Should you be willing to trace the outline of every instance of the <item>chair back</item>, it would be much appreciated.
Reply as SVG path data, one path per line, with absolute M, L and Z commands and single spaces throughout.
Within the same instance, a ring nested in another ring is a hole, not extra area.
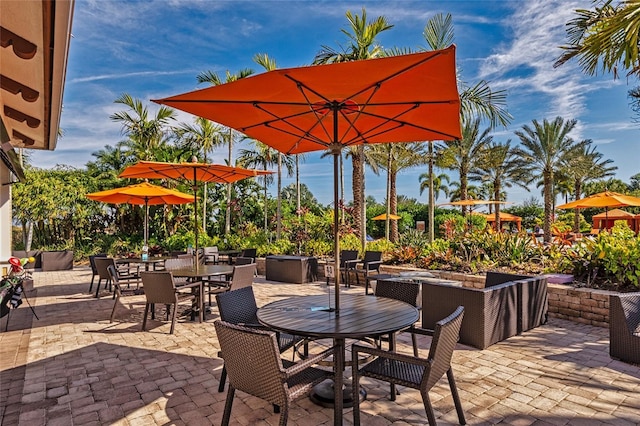
M 107 257 L 107 254 L 105 253 L 98 253 L 100 254 L 91 255 L 89 256 L 89 260 L 93 275 L 98 275 L 98 274 L 95 262 L 95 258 L 100 257 Z
M 239 257 L 246 257 L 254 259 L 257 257 L 257 249 L 255 248 L 246 248 L 248 249 L 243 249 L 240 254 Z
M 382 259 L 382 252 L 380 251 L 365 251 L 363 262 L 365 265 L 370 262 L 381 261 Z
M 108 265 L 107 267 L 107 271 L 111 280 L 112 284 L 114 285 L 115 291 L 119 296 L 121 294 L 120 281 L 118 271 L 115 265 Z
M 252 264 L 240 265 L 235 265 L 233 268 L 233 272 L 229 287 L 230 290 L 236 290 L 241 288 L 246 287 L 252 286 L 253 280 L 255 273 L 255 264 L 251 263 Z
M 213 246 L 211 247 L 204 247 L 203 251 L 205 263 L 208 262 L 212 262 L 217 263 L 219 254 L 218 253 L 218 248 L 217 246 Z
M 109 271 L 108 273 L 107 268 L 110 264 L 116 267 L 114 258 L 109 257 L 95 257 L 94 260 L 96 268 L 96 272 L 100 279 L 110 280 Z
M 431 362 L 431 369 L 425 369 L 425 376 L 422 380 L 422 384 L 427 390 L 431 389 L 442 376 L 449 370 L 454 349 L 459 339 L 459 334 L 464 312 L 464 306 L 459 306 L 452 314 L 436 323 L 428 357 Z
M 356 250 L 342 250 L 340 253 L 340 267 L 344 267 L 346 261 L 350 261 L 357 260 L 358 258 L 359 252 Z
M 237 257 L 235 263 L 237 265 L 245 265 L 254 263 L 254 259 L 249 257 Z
M 287 397 L 281 373 L 284 369 L 280 357 L 275 333 L 267 331 L 252 329 L 217 320 L 214 323 L 229 381 L 234 388 L 283 407 L 287 405 Z
M 385 297 L 402 301 L 413 306 L 417 306 L 417 300 L 421 284 L 412 282 L 406 282 L 386 280 L 377 280 L 374 296 Z
M 165 270 L 169 271 L 179 269 L 186 269 L 192 267 L 192 258 L 172 258 L 170 259 L 165 259 L 164 264 Z
M 258 308 L 252 286 L 247 286 L 239 289 L 216 294 L 216 301 L 221 320 L 233 324 L 258 324 L 257 315 Z
M 153 272 L 142 272 L 141 276 L 147 303 L 176 304 L 177 300 L 176 289 L 171 272 L 167 271 L 155 271 Z

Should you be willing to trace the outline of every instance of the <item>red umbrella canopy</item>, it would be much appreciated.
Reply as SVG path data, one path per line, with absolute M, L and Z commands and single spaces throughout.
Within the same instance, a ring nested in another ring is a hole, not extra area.
M 200 116 L 233 128 L 282 152 L 291 154 L 359 144 L 457 139 L 461 137 L 460 122 L 460 102 L 457 86 L 455 63 L 455 45 L 447 49 L 385 58 L 276 70 L 237 80 L 233 82 L 154 101 Z

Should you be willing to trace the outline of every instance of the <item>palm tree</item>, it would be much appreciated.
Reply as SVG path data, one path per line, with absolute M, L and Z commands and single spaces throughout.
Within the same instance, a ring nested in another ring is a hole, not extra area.
M 616 166 L 611 166 L 613 161 L 609 159 L 603 159 L 603 154 L 597 151 L 591 140 L 583 140 L 572 156 L 566 159 L 564 163 L 564 172 L 572 183 L 574 200 L 581 199 L 583 186 L 587 182 L 601 179 L 615 175 Z M 574 213 L 574 232 L 579 233 L 580 215 L 577 208 Z
M 202 152 L 203 158 L 203 162 L 207 164 L 207 155 L 220 145 L 224 144 L 225 140 L 223 136 L 221 127 L 206 119 L 201 117 L 197 117 L 194 124 L 180 123 L 174 130 L 178 139 L 182 141 L 194 152 Z M 203 201 L 202 205 L 203 225 L 203 229 L 206 234 L 207 226 L 207 183 L 204 181 L 203 190 Z
M 347 10 L 346 15 L 350 28 L 341 31 L 349 40 L 349 45 L 340 51 L 324 45 L 314 59 L 313 64 L 322 64 L 370 59 L 383 56 L 384 52 L 381 45 L 376 40 L 379 34 L 392 28 L 385 18 L 381 16 L 368 22 L 366 12 L 363 7 L 361 16 L 355 15 Z M 362 248 L 366 242 L 365 184 L 364 169 L 364 147 L 361 145 L 350 149 L 348 154 L 351 158 L 353 167 L 352 182 L 354 213 L 354 222 L 361 240 Z
M 531 177 L 528 184 L 534 181 L 538 176 L 542 176 L 543 185 L 544 215 L 543 229 L 545 242 L 551 242 L 551 226 L 553 211 L 553 192 L 555 181 L 555 175 L 565 161 L 579 148 L 574 141 L 568 135 L 576 125 L 576 119 L 566 121 L 558 116 L 551 123 L 546 119 L 541 123 L 534 119 L 531 127 L 525 124 L 522 129 L 514 132 L 521 140 L 521 147 L 516 148 L 516 154 L 522 158 L 525 171 L 529 173 Z
M 599 69 L 605 72 L 613 72 L 616 79 L 620 68 L 627 70 L 627 76 L 633 75 L 640 76 L 640 59 L 638 51 L 640 44 L 640 3 L 633 1 L 622 1 L 616 6 L 611 5 L 612 0 L 604 1 L 601 6 L 594 6 L 593 10 L 585 9 L 576 10 L 576 17 L 567 24 L 567 30 L 568 45 L 561 46 L 564 52 L 553 66 L 557 67 L 575 58 L 582 69 L 588 75 L 596 75 Z M 636 87 L 628 91 L 629 96 L 632 100 L 632 110 L 640 116 L 640 87 Z
M 130 111 L 122 111 L 115 113 L 110 116 L 110 120 L 122 123 L 122 133 L 128 138 L 123 142 L 123 146 L 127 147 L 134 161 L 143 160 L 153 160 L 155 153 L 167 142 L 166 132 L 169 121 L 175 119 L 176 114 L 173 109 L 163 106 L 159 108 L 155 116 L 151 117 L 147 108 L 139 99 L 134 99 L 130 95 L 125 93 L 113 102 L 127 106 Z
M 276 238 L 280 240 L 282 229 L 282 197 L 281 193 L 282 189 L 282 171 L 283 161 L 289 176 L 293 173 L 293 165 L 291 156 L 284 157 L 282 153 L 278 151 L 277 156 L 277 171 L 278 175 L 277 194 L 276 228 Z M 277 65 L 275 59 L 271 58 L 266 54 L 256 54 L 253 58 L 254 62 L 263 67 L 267 71 L 271 71 L 277 69 Z M 297 186 L 299 189 L 299 185 L 297 182 Z
M 269 167 L 277 164 L 278 151 L 258 141 L 253 140 L 253 144 L 255 149 L 251 150 L 244 149 L 239 151 L 238 163 L 244 166 L 255 168 L 262 167 L 262 169 L 266 171 Z M 273 177 L 271 174 L 263 175 L 264 197 L 264 230 L 267 235 L 268 233 L 268 192 L 267 194 L 268 185 L 273 182 Z
M 484 154 L 480 160 L 477 168 L 472 171 L 470 175 L 472 179 L 481 181 L 488 184 L 493 192 L 490 197 L 495 201 L 503 200 L 503 189 L 516 185 L 528 190 L 525 183 L 529 178 L 523 165 L 522 160 L 515 152 L 511 146 L 510 140 L 505 143 L 496 143 L 492 142 L 488 145 Z M 495 224 L 497 230 L 501 230 L 500 223 L 500 204 L 495 204 Z
M 458 83 L 461 101 L 461 119 L 470 120 L 474 117 L 483 118 L 489 120 L 491 129 L 500 125 L 505 126 L 510 123 L 512 118 L 505 108 L 506 104 L 506 91 L 493 91 L 486 80 L 481 80 L 471 87 L 459 79 Z M 427 47 L 420 50 L 436 50 L 445 48 L 453 43 L 455 36 L 451 14 L 437 14 L 426 23 L 423 34 Z M 434 215 L 435 211 L 434 200 L 433 175 L 434 162 L 433 147 L 429 146 L 428 171 L 430 177 L 429 192 L 429 238 L 432 242 L 434 238 Z
M 406 144 L 383 144 L 371 146 L 371 157 L 378 167 L 387 171 L 387 206 L 386 211 L 387 215 L 386 224 L 386 238 L 392 242 L 396 242 L 398 238 L 398 230 L 397 221 L 389 221 L 389 214 L 397 215 L 397 186 L 396 188 L 397 175 L 401 170 L 419 165 L 424 163 L 424 155 L 423 148 L 421 143 L 408 143 Z
M 253 74 L 253 70 L 246 68 L 232 75 L 228 70 L 226 73 L 226 77 L 224 80 L 217 74 L 211 71 L 207 71 L 200 73 L 197 77 L 198 83 L 209 83 L 214 86 L 235 81 L 239 79 L 247 77 Z M 225 234 L 229 234 L 231 231 L 231 201 L 232 189 L 233 183 L 228 183 L 227 188 L 225 226 Z M 233 167 L 233 157 L 232 159 L 234 136 L 234 132 L 232 128 L 228 128 L 228 134 L 226 135 L 228 146 L 228 165 Z
M 448 175 L 443 173 L 433 177 L 433 185 L 434 197 L 436 201 L 438 199 L 441 192 L 447 197 L 449 196 L 449 191 L 448 184 L 450 183 L 450 179 Z M 429 188 L 430 178 L 429 173 L 422 173 L 419 177 L 420 191 L 420 195 Z
M 468 199 L 468 182 L 469 176 L 477 170 L 486 150 L 492 142 L 493 137 L 489 135 L 491 129 L 487 128 L 481 132 L 479 128 L 481 119 L 477 118 L 471 121 L 464 120 L 462 131 L 462 138 L 457 140 L 447 142 L 447 146 L 444 150 L 442 157 L 442 165 L 447 169 L 457 171 L 459 175 L 460 189 L 460 199 L 464 200 Z M 466 213 L 466 206 L 462 206 L 463 213 Z

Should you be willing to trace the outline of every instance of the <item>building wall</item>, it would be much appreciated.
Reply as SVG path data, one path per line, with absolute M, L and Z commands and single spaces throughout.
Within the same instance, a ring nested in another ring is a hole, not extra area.
M 12 218 L 11 195 L 11 185 L 0 185 L 0 264 L 6 263 L 11 255 L 12 241 Z M 0 182 L 7 182 L 9 179 L 9 171 L 5 165 L 0 161 Z

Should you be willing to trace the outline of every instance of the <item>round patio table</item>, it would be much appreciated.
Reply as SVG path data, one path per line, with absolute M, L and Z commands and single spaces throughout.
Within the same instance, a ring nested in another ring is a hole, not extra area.
M 338 350 L 334 356 L 335 384 L 331 387 L 334 391 L 334 425 L 342 425 L 343 391 L 343 379 L 342 374 L 345 364 L 345 340 L 380 336 L 390 334 L 406 328 L 418 321 L 419 317 L 418 309 L 406 303 L 393 299 L 381 297 L 341 294 L 339 314 L 329 308 L 329 301 L 327 295 L 302 296 L 285 299 L 270 303 L 259 309 L 257 313 L 258 320 L 267 327 L 292 334 L 312 338 L 332 338 Z

